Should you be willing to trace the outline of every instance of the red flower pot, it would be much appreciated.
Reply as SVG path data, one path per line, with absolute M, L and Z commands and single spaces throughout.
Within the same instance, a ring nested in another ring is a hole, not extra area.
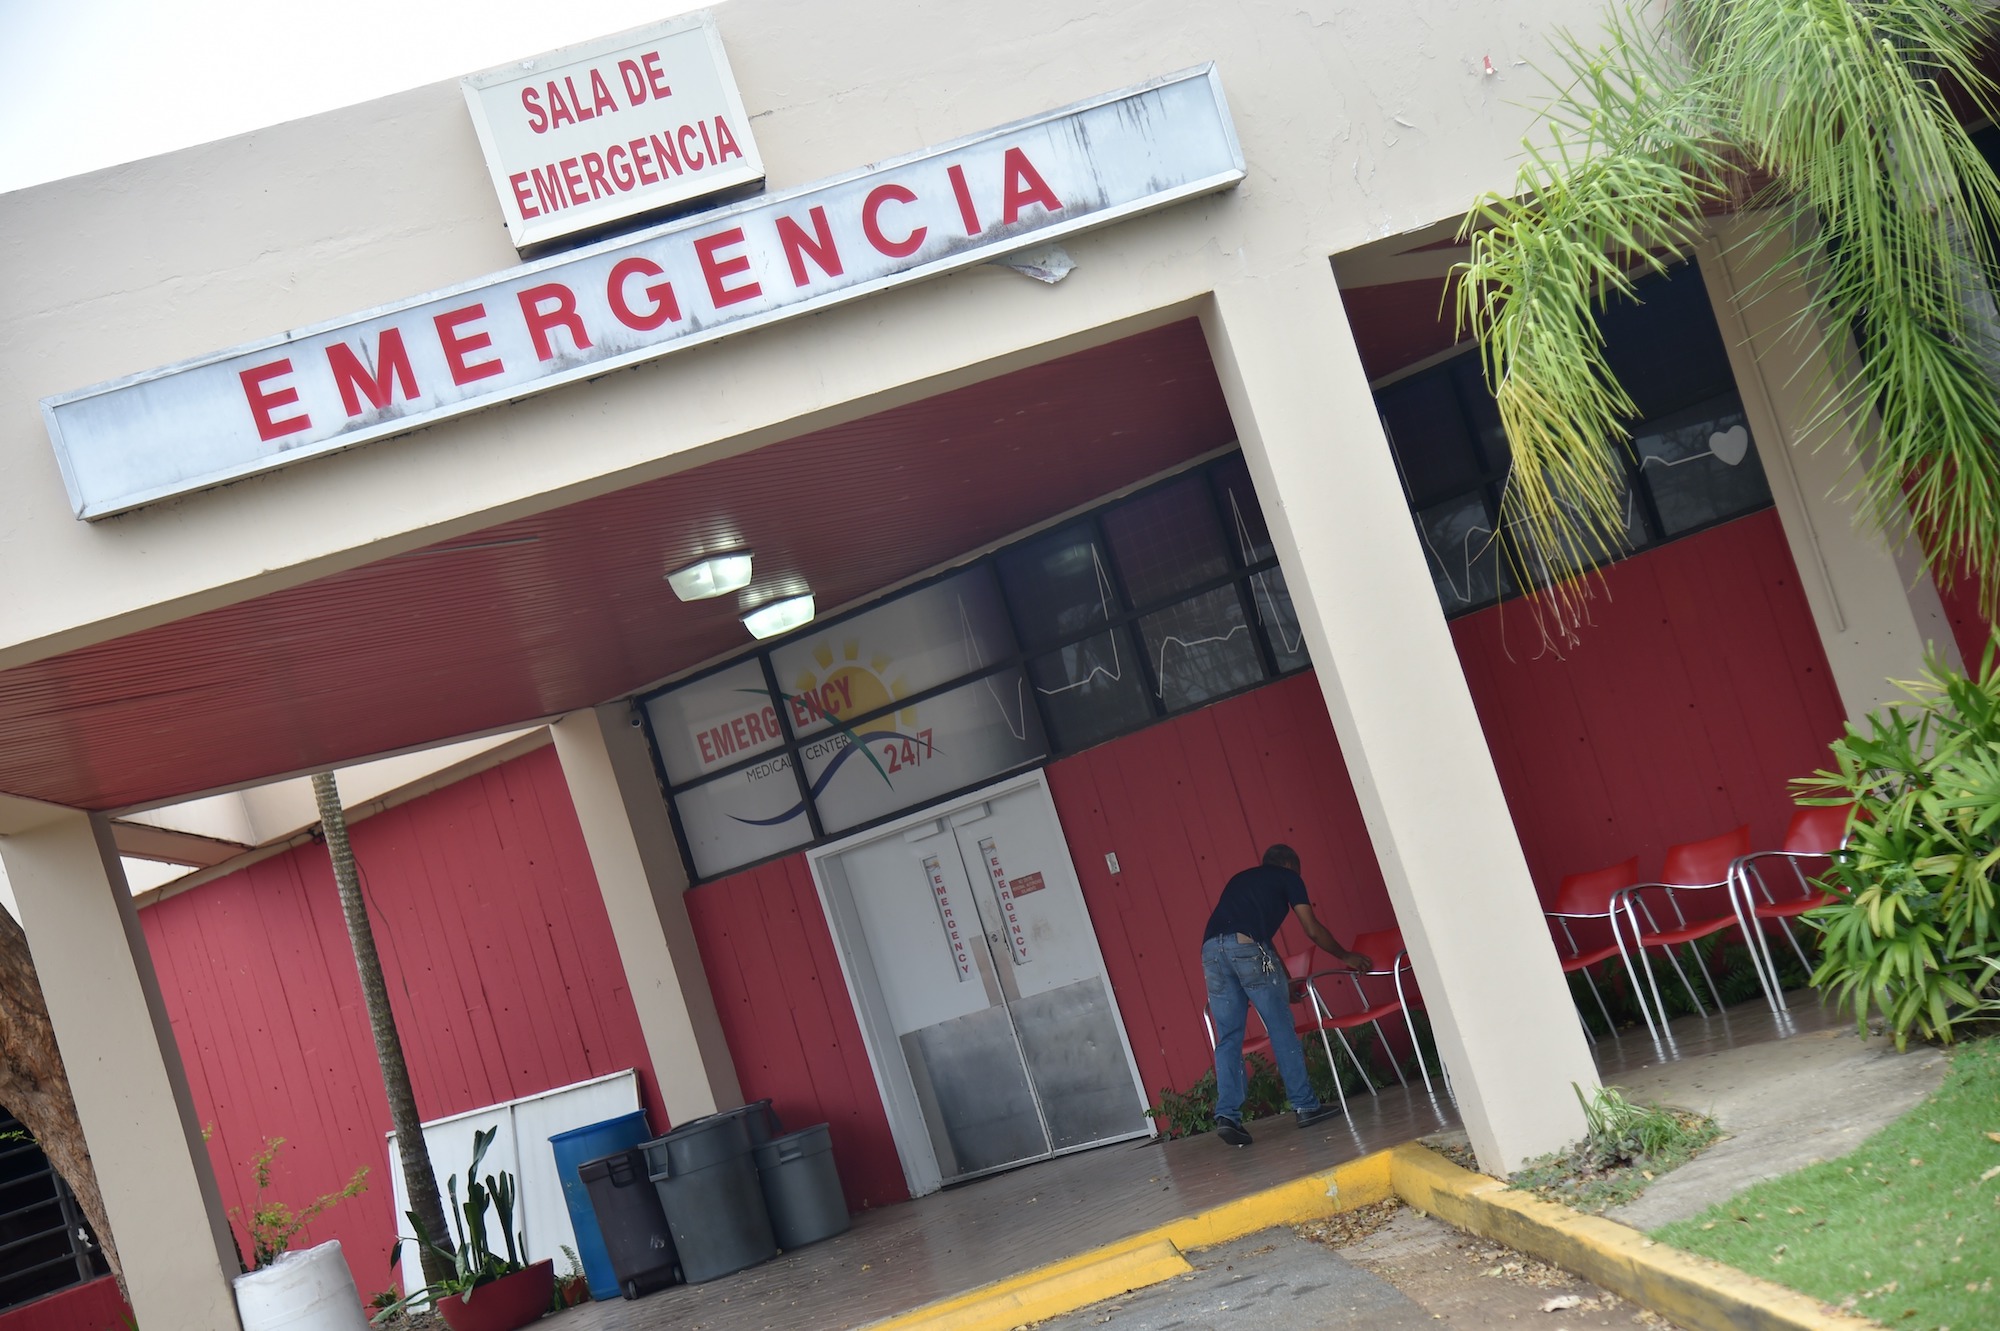
M 514 1331 L 538 1319 L 549 1308 L 554 1287 L 553 1259 L 545 1259 L 473 1291 L 469 1301 L 462 1296 L 450 1296 L 437 1301 L 437 1311 L 451 1331 Z

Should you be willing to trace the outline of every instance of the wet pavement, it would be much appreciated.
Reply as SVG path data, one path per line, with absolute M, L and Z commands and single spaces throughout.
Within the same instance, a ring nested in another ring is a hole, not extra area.
M 1435 1098 L 1401 1087 L 1351 1099 L 1352 1118 L 1301 1132 L 1286 1118 L 1255 1123 L 1256 1145 L 1239 1151 L 1208 1135 L 1180 1142 L 1115 1145 L 1036 1164 L 857 1216 L 850 1232 L 727 1278 L 626 1301 L 586 1305 L 539 1324 L 553 1331 L 753 1331 L 858 1327 L 1099 1246 L 1402 1142 L 1458 1129 L 1457 1113 L 1440 1086 Z M 1716 1112 L 1730 1136 L 1616 1217 L 1646 1229 L 1723 1199 L 1754 1180 L 1845 1149 L 1928 1093 L 1942 1076 L 1942 1058 L 1920 1053 L 1898 1056 L 1804 994 L 1781 1020 L 1760 1001 L 1705 1019 L 1683 1018 L 1658 1040 L 1641 1031 L 1595 1047 L 1604 1078 L 1634 1097 Z M 1178 1326 L 1402 1326 L 1410 1300 L 1323 1246 L 1306 1251 L 1273 1233 L 1190 1257 L 1197 1273 L 1157 1289 L 1164 1301 L 1185 1290 Z M 1635 1309 L 1581 1308 L 1565 1319 L 1535 1314 L 1542 1327 L 1629 1324 Z M 1255 1321 L 1288 1308 L 1303 1321 Z M 1420 1320 L 1434 1327 L 1447 1315 L 1430 1310 Z M 1156 1306 L 1120 1299 L 1121 1312 Z M 1129 1319 L 1085 1325 L 1151 1325 Z M 1439 1243 L 1457 1233 L 1439 1225 Z

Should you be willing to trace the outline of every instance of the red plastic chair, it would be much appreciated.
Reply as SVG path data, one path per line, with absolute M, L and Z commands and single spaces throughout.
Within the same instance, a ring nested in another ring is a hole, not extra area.
M 1763 921 L 1775 919 L 1809 974 L 1813 968 L 1790 925 L 1790 919 L 1831 901 L 1831 896 L 1813 884 L 1801 867 L 1801 861 L 1832 858 L 1846 846 L 1856 805 L 1800 807 L 1793 815 L 1779 849 L 1747 853 L 1736 862 L 1736 904 L 1739 921 L 1751 945 L 1752 960 L 1773 1012 L 1788 1010 L 1771 955 Z M 1777 889 L 1763 871 L 1761 861 L 1783 860 L 1790 875 L 1779 875 Z
M 1567 875 L 1559 883 L 1553 910 L 1545 912 L 1545 917 L 1555 924 L 1568 948 L 1568 955 L 1559 957 L 1564 974 L 1582 973 L 1610 1031 L 1616 1028 L 1590 969 L 1616 955 L 1623 962 L 1630 987 L 1650 1032 L 1657 1028 L 1638 981 L 1622 925 L 1622 894 L 1638 885 L 1638 860 L 1636 856 L 1605 868 Z M 1571 921 L 1601 923 L 1610 940 L 1581 947 L 1572 926 Z
M 1351 949 L 1368 957 L 1375 967 L 1359 974 L 1345 969 L 1318 971 L 1308 977 L 1306 989 L 1326 1029 L 1332 1029 L 1374 1093 L 1374 1083 L 1348 1041 L 1344 1032 L 1364 1024 L 1372 1025 L 1387 1057 L 1388 1044 L 1379 1022 L 1382 1018 L 1401 1011 L 1426 1090 L 1435 1093 L 1408 1008 L 1405 978 L 1412 972 L 1400 930 L 1394 928 L 1359 935 L 1350 942 Z M 1344 979 L 1352 984 L 1361 1006 L 1357 1011 L 1336 1014 L 1319 992 L 1319 981 Z M 1361 981 L 1368 978 L 1388 978 L 1394 987 L 1394 999 L 1371 1001 Z M 1391 1055 L 1391 1065 L 1402 1085 L 1409 1083 Z
M 1749 828 L 1746 823 L 1728 833 L 1668 848 L 1659 881 L 1628 887 L 1622 895 L 1628 922 L 1663 1026 L 1667 1013 L 1653 972 L 1648 949 L 1661 948 L 1686 987 L 1700 1016 L 1708 1013 L 1673 950 L 1681 944 L 1696 942 L 1730 928 L 1742 928 L 1736 909 L 1737 862 L 1751 851 Z M 1695 960 L 1720 1011 L 1723 1002 L 1698 948 L 1694 949 Z M 1672 919 L 1661 922 L 1670 909 Z

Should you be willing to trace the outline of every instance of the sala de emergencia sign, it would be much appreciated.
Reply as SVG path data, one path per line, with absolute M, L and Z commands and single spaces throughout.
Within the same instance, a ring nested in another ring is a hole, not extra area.
M 470 75 L 461 85 L 515 248 L 532 246 L 700 197 L 755 184 L 765 173 L 713 19 L 704 11 Z
M 41 401 L 73 511 L 94 520 L 377 439 L 970 265 L 1231 186 L 1245 177 L 1244 163 L 1215 69 L 1206 65 L 801 188 L 738 202 L 408 300 Z

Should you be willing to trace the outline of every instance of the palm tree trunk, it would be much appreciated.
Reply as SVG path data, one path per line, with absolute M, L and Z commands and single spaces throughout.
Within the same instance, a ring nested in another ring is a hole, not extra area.
M 25 933 L 12 915 L 0 909 L 0 1101 L 20 1121 L 67 1184 L 92 1227 L 122 1294 L 125 1290 L 121 1266 L 91 1160 Z
M 436 1180 L 424 1143 L 424 1135 L 349 842 L 346 823 L 333 773 L 321 772 L 311 780 L 365 1000 L 400 1153 L 406 1189 L 414 1215 L 432 1243 L 449 1252 L 451 1241 Z M 453 1272 L 448 1260 L 425 1243 L 418 1246 L 426 1283 L 436 1284 Z

